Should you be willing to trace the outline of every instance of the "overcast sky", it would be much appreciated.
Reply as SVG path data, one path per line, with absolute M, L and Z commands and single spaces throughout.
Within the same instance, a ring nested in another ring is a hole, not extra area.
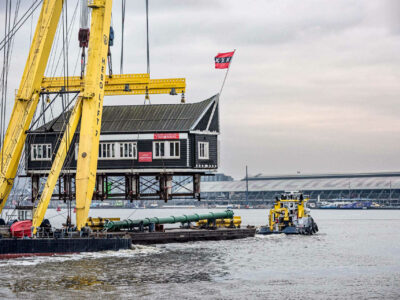
M 187 81 L 187 102 L 201 101 L 219 92 L 225 70 L 215 70 L 213 60 L 217 53 L 237 49 L 221 99 L 220 171 L 238 178 L 244 177 L 246 163 L 251 174 L 286 174 L 322 172 L 400 171 L 400 0 L 266 0 L 260 1 L 150 0 L 150 44 L 151 78 L 185 77 Z M 128 0 L 126 17 L 124 73 L 144 73 L 146 69 L 145 12 L 144 0 Z M 28 51 L 31 22 L 19 32 L 15 41 L 9 80 L 10 96 L 18 87 Z M 113 53 L 114 73 L 119 73 L 121 30 L 121 0 L 114 0 L 113 23 L 115 34 Z M 79 16 L 78 12 L 69 47 L 70 59 L 70 72 L 78 73 L 79 66 L 75 69 L 78 53 L 77 35 Z M 124 104 L 143 104 L 143 96 L 105 97 L 105 105 Z M 179 103 L 179 97 L 163 96 L 151 96 L 152 103 Z M 62 70 L 52 63 L 46 74 L 60 74 Z M 72 19 L 76 1 L 69 0 L 68 16 Z M 2 2 L 0 32 L 4 32 L 4 4 Z M 25 0 L 20 12 L 25 11 L 31 0 Z M 38 13 L 32 19 L 34 29 Z M 10 97 L 9 111 L 13 102 Z

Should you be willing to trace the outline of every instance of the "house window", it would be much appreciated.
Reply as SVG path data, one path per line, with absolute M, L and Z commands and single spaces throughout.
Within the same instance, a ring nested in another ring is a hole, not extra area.
M 115 158 L 115 144 L 113 143 L 100 143 L 99 146 L 99 156 L 98 154 L 99 159 L 102 159 Z
M 98 159 L 104 160 L 109 159 L 137 159 L 137 142 L 119 142 L 121 143 L 115 142 L 117 143 L 100 143 L 99 146 Z M 79 151 L 79 146 L 77 142 L 75 145 L 75 159 L 77 159 Z M 119 151 L 117 150 L 119 147 Z
M 120 151 L 119 156 L 121 159 L 127 159 L 131 158 L 133 159 L 137 158 L 137 144 L 132 142 L 122 142 L 124 143 L 119 143 L 120 147 Z
M 31 147 L 31 160 L 34 161 L 50 161 L 52 156 L 52 145 L 50 144 L 32 144 Z
M 180 157 L 180 142 L 178 141 L 156 141 L 158 142 L 153 142 L 153 158 L 156 159 L 162 159 L 160 158 L 167 159 L 179 159 Z
M 209 159 L 209 142 L 199 142 L 198 145 L 198 158 L 201 159 Z
M 154 158 L 161 158 L 165 157 L 165 142 L 154 142 L 154 150 L 153 154 Z
M 176 141 L 177 142 L 169 142 L 169 146 L 170 150 L 169 155 L 171 158 L 179 158 L 180 156 L 180 142 Z

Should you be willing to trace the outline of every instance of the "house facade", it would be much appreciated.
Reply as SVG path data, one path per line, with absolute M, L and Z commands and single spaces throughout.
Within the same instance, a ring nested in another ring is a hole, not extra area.
M 98 176 L 141 176 L 167 174 L 171 176 L 192 175 L 203 175 L 217 170 L 219 161 L 218 156 L 219 117 L 218 106 L 218 94 L 208 99 L 197 103 L 181 104 L 112 106 L 103 106 L 103 112 L 98 157 L 98 165 L 97 172 Z M 35 130 L 28 133 L 25 150 L 27 176 L 35 177 L 34 181 L 49 174 L 56 153 L 63 134 L 63 129 L 69 117 L 69 111 Z M 76 170 L 79 142 L 79 125 L 63 167 L 62 174 L 73 174 Z
M 190 104 L 135 105 L 125 106 L 104 106 L 98 158 L 98 173 L 121 173 L 132 172 L 136 173 L 173 172 L 181 172 L 216 171 L 218 164 L 218 136 L 219 132 L 218 111 L 218 95 L 204 101 Z M 26 145 L 27 174 L 48 174 L 62 135 L 65 122 L 68 118 L 68 114 L 64 114 L 32 132 L 28 133 Z M 63 168 L 70 172 L 76 170 L 79 141 L 79 127 Z

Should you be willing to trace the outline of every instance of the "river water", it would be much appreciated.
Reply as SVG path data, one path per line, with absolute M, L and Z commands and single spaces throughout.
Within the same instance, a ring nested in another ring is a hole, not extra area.
M 400 299 L 400 211 L 378 210 L 313 210 L 312 214 L 320 229 L 319 234 L 312 236 L 287 236 L 283 235 L 261 236 L 241 240 L 200 242 L 162 245 L 153 247 L 141 246 L 133 250 L 48 257 L 25 258 L 0 261 L 0 299 L 17 298 L 33 299 L 76 298 L 131 299 L 140 297 L 150 299 L 174 299 L 178 298 L 199 299 L 311 299 Z M 91 216 L 115 216 L 136 218 L 209 212 L 203 209 L 156 209 L 138 210 L 92 209 Z M 266 223 L 267 210 L 236 210 L 234 214 L 242 216 L 243 224 L 262 225 Z M 60 224 L 64 219 L 54 210 L 49 210 L 47 216 L 54 225 Z

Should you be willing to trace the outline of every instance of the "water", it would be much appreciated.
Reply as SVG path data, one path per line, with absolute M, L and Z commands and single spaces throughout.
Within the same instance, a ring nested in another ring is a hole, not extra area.
M 170 299 L 177 298 L 202 299 L 283 299 L 288 298 L 339 299 L 400 299 L 400 211 L 359 210 L 355 211 L 315 210 L 311 213 L 318 224 L 320 231 L 316 236 L 259 236 L 242 240 L 201 242 L 182 244 L 170 244 L 154 247 L 140 246 L 133 250 L 48 257 L 25 258 L 0 261 L 0 298 L 90 298 L 130 299 L 139 297 L 150 299 Z M 187 214 L 210 211 L 199 209 L 152 210 L 136 210 L 130 218 Z M 245 224 L 263 225 L 266 221 L 266 210 L 236 210 L 236 215 L 241 215 Z M 91 210 L 91 216 L 115 216 L 128 217 L 134 210 L 99 210 Z M 57 216 L 57 211 L 49 210 L 47 217 Z M 53 217 L 52 223 L 62 222 L 62 217 Z

